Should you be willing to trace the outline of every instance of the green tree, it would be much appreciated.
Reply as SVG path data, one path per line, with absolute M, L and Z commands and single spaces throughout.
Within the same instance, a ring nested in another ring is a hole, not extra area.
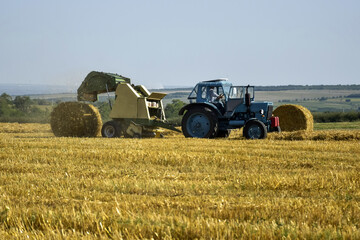
M 173 98 L 172 103 L 167 104 L 165 108 L 165 114 L 167 118 L 172 118 L 180 116 L 178 115 L 179 111 L 182 107 L 186 105 L 187 104 L 178 99 L 174 99 Z
M 172 103 L 167 104 L 164 110 L 165 110 L 165 115 L 168 121 L 176 125 L 180 125 L 181 123 L 182 116 L 179 115 L 179 112 L 182 107 L 186 105 L 187 104 L 178 99 L 174 99 L 173 98 Z
M 21 111 L 25 113 L 27 113 L 31 110 L 30 109 L 32 103 L 31 99 L 27 96 L 16 96 L 16 97 L 13 102 L 16 108 Z
M 0 116 L 3 117 L 7 117 L 11 115 L 12 111 L 12 106 L 11 108 L 12 103 L 12 99 L 11 96 L 5 93 L 4 93 L 0 95 Z
M 12 102 L 12 97 L 6 93 L 4 93 L 0 95 L 0 100 L 2 100 L 6 102 L 7 104 L 11 104 Z
M 9 104 L 7 103 L 5 99 L 1 98 L 0 99 L 0 117 L 5 117 L 9 116 L 11 112 L 11 108 Z

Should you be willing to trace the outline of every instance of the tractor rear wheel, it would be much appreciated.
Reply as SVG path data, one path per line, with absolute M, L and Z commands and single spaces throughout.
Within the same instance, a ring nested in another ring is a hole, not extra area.
M 217 117 L 214 112 L 210 109 L 206 107 L 202 108 L 193 108 L 187 111 L 182 120 L 182 130 L 185 137 L 206 138 L 213 138 L 217 135 L 218 129 L 218 121 Z
M 257 120 L 249 120 L 245 125 L 243 132 L 244 137 L 248 139 L 263 139 L 267 137 L 267 130 L 265 124 Z
M 114 121 L 107 121 L 103 126 L 101 130 L 101 133 L 103 137 L 110 138 L 120 137 L 121 133 L 121 131 L 118 123 Z

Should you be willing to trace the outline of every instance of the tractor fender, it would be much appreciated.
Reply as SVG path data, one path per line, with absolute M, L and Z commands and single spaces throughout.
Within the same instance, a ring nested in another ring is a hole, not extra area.
M 267 127 L 269 126 L 269 121 L 265 122 L 258 120 L 260 119 L 254 118 L 252 118 L 248 119 L 245 123 L 246 126 L 246 122 L 247 123 L 254 120 L 256 121 L 260 121 L 261 122 Z
M 250 119 L 246 120 L 246 123 L 253 120 L 259 120 L 256 118 L 248 118 Z
M 207 107 L 211 109 L 217 116 L 221 116 L 222 115 L 221 113 L 216 106 L 210 103 L 191 103 L 181 108 L 179 112 L 179 115 L 183 115 L 185 111 L 187 111 L 193 108 L 197 108 L 200 107 L 202 108 Z

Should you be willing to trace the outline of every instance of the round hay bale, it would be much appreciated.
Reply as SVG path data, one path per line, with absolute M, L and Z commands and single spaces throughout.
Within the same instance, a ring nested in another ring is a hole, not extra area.
M 95 137 L 99 135 L 101 131 L 102 123 L 101 117 L 99 111 L 93 105 L 77 102 L 64 102 L 55 107 L 51 114 L 51 121 L 50 119 L 51 128 L 55 136 L 62 137 Z
M 306 108 L 300 105 L 286 104 L 287 105 L 282 105 L 278 107 L 274 110 L 273 115 L 279 117 L 280 125 L 282 131 L 297 131 L 302 130 L 309 131 L 313 131 L 313 117 L 310 111 Z

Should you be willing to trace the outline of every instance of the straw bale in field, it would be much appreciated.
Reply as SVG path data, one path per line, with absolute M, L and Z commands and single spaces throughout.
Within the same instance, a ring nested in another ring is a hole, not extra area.
M 300 131 L 298 130 L 312 131 L 313 129 L 313 117 L 310 111 L 306 108 L 300 105 L 286 104 L 287 105 L 282 105 L 278 107 L 274 110 L 273 115 L 279 117 L 280 125 L 282 131 Z
M 99 112 L 93 105 L 77 102 L 64 102 L 55 107 L 51 115 L 51 121 L 50 119 L 51 128 L 55 136 L 62 137 L 94 137 L 99 135 L 101 130 L 102 124 L 101 116 Z

